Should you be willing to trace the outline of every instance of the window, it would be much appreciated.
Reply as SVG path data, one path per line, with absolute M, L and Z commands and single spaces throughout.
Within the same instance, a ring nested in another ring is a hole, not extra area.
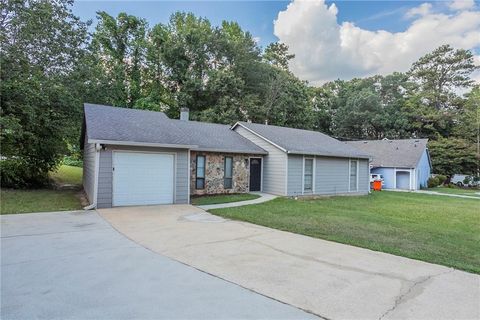
M 232 177 L 233 169 L 232 162 L 233 164 L 232 157 L 225 157 L 224 160 L 224 188 L 227 189 L 231 189 L 232 187 Z
M 196 189 L 204 189 L 205 187 L 205 156 L 197 156 L 196 159 Z
M 304 191 L 312 191 L 313 181 L 313 159 L 304 159 Z
M 356 160 L 351 160 L 350 163 L 350 185 L 349 187 L 350 191 L 357 191 L 357 185 L 358 167 L 358 161 Z

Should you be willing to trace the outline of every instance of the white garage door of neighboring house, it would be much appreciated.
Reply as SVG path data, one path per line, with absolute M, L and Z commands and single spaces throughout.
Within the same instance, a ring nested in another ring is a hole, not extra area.
M 396 174 L 396 188 L 398 189 L 402 189 L 406 190 L 410 189 L 410 173 L 405 171 L 397 171 Z
M 173 203 L 174 191 L 174 154 L 126 152 L 113 152 L 113 206 L 141 205 L 164 204 L 169 204 Z

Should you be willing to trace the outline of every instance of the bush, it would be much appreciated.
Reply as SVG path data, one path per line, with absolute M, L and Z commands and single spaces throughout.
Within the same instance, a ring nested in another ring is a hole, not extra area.
M 81 167 L 83 167 L 83 162 L 82 160 L 75 157 L 69 156 L 65 156 L 62 162 L 62 164 L 70 166 Z
M 0 179 L 2 188 L 30 188 L 43 187 L 49 183 L 48 175 L 48 171 L 42 171 L 43 166 L 37 166 L 33 163 L 22 159 L 17 158 L 15 159 L 5 159 L 0 161 Z
M 438 181 L 440 181 L 437 177 L 437 176 L 433 177 L 430 177 L 427 182 L 428 188 L 433 188 L 439 186 L 440 182 Z
M 469 185 L 471 181 L 471 177 L 470 176 L 466 176 L 463 181 L 463 183 L 466 187 L 467 186 Z
M 439 174 L 440 175 L 436 175 L 436 179 L 438 180 L 439 185 L 445 184 L 443 183 L 447 180 L 447 176 Z

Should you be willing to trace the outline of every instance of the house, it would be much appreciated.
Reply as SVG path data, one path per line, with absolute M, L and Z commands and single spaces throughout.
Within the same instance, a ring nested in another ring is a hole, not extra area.
M 355 148 L 321 133 L 311 131 L 242 122 L 238 122 L 232 126 L 192 121 L 188 120 L 188 109 L 182 109 L 180 119 L 171 119 L 161 112 L 85 104 L 81 143 L 84 154 L 84 169 L 83 186 L 92 207 L 104 208 L 115 206 L 182 203 L 189 203 L 191 195 L 234 193 L 257 191 L 287 196 L 326 194 L 365 194 L 369 192 L 369 155 Z
M 429 154 L 427 146 L 428 139 L 410 139 L 392 140 L 384 139 L 382 140 L 353 141 L 346 143 L 369 154 L 373 157 L 371 164 L 371 173 L 380 174 L 383 176 L 385 189 L 393 189 L 416 190 L 426 187 L 432 168 Z

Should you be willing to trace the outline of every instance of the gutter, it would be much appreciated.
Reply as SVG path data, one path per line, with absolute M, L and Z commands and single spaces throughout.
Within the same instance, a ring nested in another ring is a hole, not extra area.
M 173 144 L 143 142 L 127 141 L 106 140 L 96 139 L 89 139 L 88 142 L 90 143 L 105 144 L 109 145 L 130 146 L 153 147 L 171 148 L 190 149 L 194 149 L 200 147 L 196 145 Z
M 99 169 L 99 162 L 101 146 L 98 142 L 95 145 L 95 162 L 94 183 L 93 198 L 93 202 L 89 205 L 83 208 L 85 210 L 91 210 L 96 208 L 97 204 L 98 185 Z
M 367 155 L 349 155 L 341 154 L 343 155 L 337 154 L 329 154 L 312 152 L 308 152 L 293 150 L 289 150 L 285 152 L 288 154 L 303 155 L 315 156 L 332 157 L 341 158 L 358 159 L 362 159 L 371 160 L 372 158 L 371 156 Z

